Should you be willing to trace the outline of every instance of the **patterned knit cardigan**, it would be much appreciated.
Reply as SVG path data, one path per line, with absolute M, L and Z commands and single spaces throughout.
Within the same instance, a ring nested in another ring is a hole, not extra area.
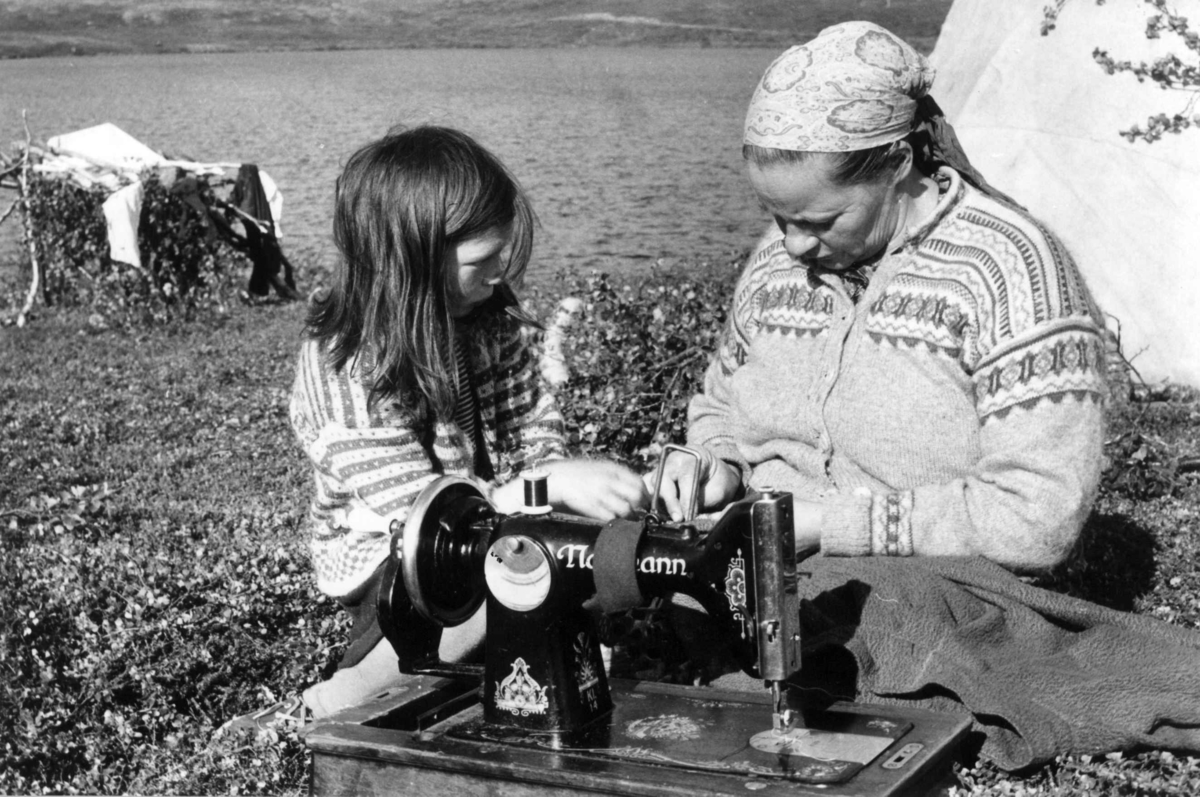
M 879 263 L 863 295 L 854 303 L 837 275 L 811 273 L 789 259 L 779 232 L 769 232 L 755 250 L 737 286 L 729 327 L 707 372 L 704 390 L 690 405 L 689 441 L 740 467 L 749 485 L 791 491 L 797 498 L 824 502 L 821 548 L 825 555 L 982 555 L 1014 570 L 1035 571 L 1052 566 L 1068 554 L 1096 495 L 1102 456 L 1105 351 L 1102 319 L 1073 261 L 1055 237 L 1027 213 L 986 196 L 945 168 L 939 176 L 944 188 L 936 213 Z
M 386 530 L 393 519 L 404 521 L 418 493 L 442 474 L 474 478 L 472 450 L 464 433 L 452 422 L 439 422 L 424 440 L 414 415 L 393 402 L 382 402 L 369 409 L 361 365 L 355 361 L 335 373 L 319 343 L 310 339 L 302 345 L 291 403 L 291 423 L 314 469 L 315 495 L 310 511 L 311 549 L 319 589 L 334 597 L 344 597 L 363 585 L 389 553 L 390 537 Z M 535 361 L 515 321 L 496 320 L 472 336 L 468 352 L 480 408 L 484 439 L 497 476 L 491 488 L 542 462 L 565 456 L 562 418 L 554 400 L 541 381 Z M 365 509 L 383 517 L 373 530 L 347 522 Z

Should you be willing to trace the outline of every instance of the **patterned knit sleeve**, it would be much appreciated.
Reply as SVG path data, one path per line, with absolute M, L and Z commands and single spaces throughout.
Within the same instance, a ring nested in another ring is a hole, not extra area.
M 757 315 L 762 289 L 771 270 L 777 267 L 777 261 L 780 256 L 786 257 L 782 240 L 773 227 L 756 246 L 735 288 L 731 311 L 705 374 L 702 392 L 694 396 L 689 403 L 687 441 L 689 446 L 707 448 L 719 458 L 737 466 L 742 474 L 744 483 L 749 479 L 750 466 L 738 449 L 729 419 L 730 381 L 735 371 L 745 362 L 751 339 L 758 324 Z
M 506 321 L 496 334 L 494 360 L 489 369 L 491 378 L 481 380 L 480 399 L 486 413 L 494 412 L 494 424 L 485 424 L 485 435 L 490 448 L 497 454 L 497 482 L 502 483 L 541 463 L 566 457 L 564 423 L 556 400 L 541 376 L 534 354 L 519 325 Z
M 1072 259 L 1055 237 L 1030 217 L 1006 206 L 979 201 L 958 213 L 938 247 L 939 264 L 956 266 L 974 305 L 963 328 L 961 364 L 973 390 L 979 425 L 979 458 L 972 472 L 946 483 L 922 485 L 914 489 L 852 496 L 833 513 L 826 548 L 828 553 L 894 555 L 981 555 L 1016 571 L 1035 572 L 1051 568 L 1070 553 L 1096 496 L 1101 471 L 1106 385 L 1102 319 Z M 869 530 L 860 536 L 853 528 Z
M 319 377 L 310 396 L 319 425 L 306 451 L 315 467 L 348 488 L 371 509 L 381 515 L 390 515 L 408 505 L 433 474 L 414 417 L 385 401 L 368 409 L 366 389 L 349 365 L 337 373 L 328 368 L 321 357 L 321 364 L 307 370 Z M 309 357 L 317 357 L 315 347 L 309 351 Z
M 436 477 L 413 418 L 392 405 L 368 408 L 366 390 L 352 365 L 333 372 L 319 344 L 310 340 L 302 347 L 292 399 L 291 414 L 293 428 L 314 469 L 315 495 L 311 509 L 313 561 L 319 588 L 334 597 L 349 594 L 367 579 L 388 554 L 390 540 L 385 521 L 404 518 L 419 492 Z M 378 529 L 351 529 L 350 514 L 356 509 L 368 509 L 385 519 Z

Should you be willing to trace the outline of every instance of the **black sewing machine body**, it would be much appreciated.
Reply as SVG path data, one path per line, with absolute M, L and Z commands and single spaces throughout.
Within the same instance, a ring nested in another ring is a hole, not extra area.
M 734 793 L 763 790 L 768 794 L 914 794 L 918 784 L 948 772 L 949 755 L 968 727 L 962 718 L 842 703 L 806 714 L 790 702 L 787 682 L 800 671 L 799 599 L 789 494 L 767 493 L 736 503 L 711 528 L 663 522 L 655 516 L 603 523 L 532 507 L 529 513 L 499 515 L 472 482 L 447 476 L 423 492 L 394 543 L 378 605 L 381 624 L 413 683 L 316 726 L 305 737 L 314 754 L 314 794 L 358 790 L 403 792 L 402 781 L 420 793 L 477 793 L 548 794 L 571 788 L 619 794 Z M 767 687 L 759 692 L 726 692 L 705 688 L 608 680 L 595 628 L 595 613 L 618 611 L 673 592 L 688 595 L 703 607 L 732 646 L 742 669 Z M 483 664 L 451 664 L 436 656 L 442 627 L 462 623 L 486 602 L 487 629 Z

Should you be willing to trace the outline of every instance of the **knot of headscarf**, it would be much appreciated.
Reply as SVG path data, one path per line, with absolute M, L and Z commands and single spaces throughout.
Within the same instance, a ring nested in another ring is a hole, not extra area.
M 912 129 L 918 100 L 927 94 L 936 74 L 924 57 L 898 37 L 872 22 L 854 21 L 828 27 L 810 42 L 788 49 L 767 68 L 752 98 L 745 123 L 744 143 L 772 149 L 818 152 L 845 152 L 871 148 L 904 138 Z
M 968 182 L 985 193 L 1019 208 L 1024 207 L 990 184 L 978 170 L 973 167 L 961 145 L 954 130 L 933 98 L 925 95 L 918 102 L 914 125 L 913 145 L 920 150 L 922 162 L 938 165 L 943 164 L 952 167 Z

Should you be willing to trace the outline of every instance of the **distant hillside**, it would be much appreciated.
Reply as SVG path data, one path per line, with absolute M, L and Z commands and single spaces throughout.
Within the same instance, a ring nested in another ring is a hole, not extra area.
M 32 57 L 49 55 L 277 50 L 452 47 L 701 46 L 780 46 L 800 42 L 828 24 L 853 18 L 876 20 L 926 51 L 931 49 L 952 0 L 339 0 L 163 0 L 0 0 L 0 57 Z

